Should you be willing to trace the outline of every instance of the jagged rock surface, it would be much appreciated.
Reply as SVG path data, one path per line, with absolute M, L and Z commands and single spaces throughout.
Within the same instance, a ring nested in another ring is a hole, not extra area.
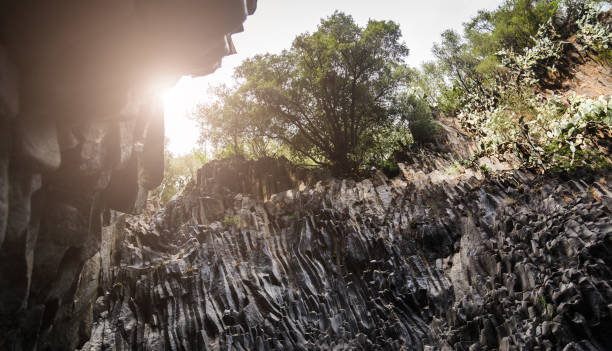
M 96 301 L 92 337 L 82 350 L 127 349 L 162 350 L 268 349 L 521 350 L 608 350 L 612 348 L 612 254 L 612 197 L 609 174 L 589 181 L 542 177 L 523 171 L 493 179 L 477 174 L 433 178 L 405 167 L 403 177 L 388 179 L 380 173 L 364 181 L 328 180 L 280 192 L 263 201 L 249 191 L 254 183 L 232 188 L 224 185 L 228 181 L 211 175 L 222 175 L 220 162 L 202 170 L 196 182 L 155 217 L 122 217 L 112 230 L 121 233 L 106 273 L 104 287 Z M 283 184 L 290 189 L 296 181 Z
M 170 86 L 184 74 L 208 74 L 218 67 L 222 57 L 234 52 L 230 34 L 243 30 L 242 23 L 255 9 L 257 0 L 189 0 L 176 2 L 163 0 L 113 0 L 94 2 L 75 0 L 21 1 L 0 1 L 0 350 L 73 350 L 89 339 L 93 303 L 97 295 L 100 265 L 109 260 L 101 254 L 102 227 L 109 224 L 111 210 L 136 213 L 144 207 L 148 192 L 159 184 L 163 178 L 164 121 L 158 86 Z

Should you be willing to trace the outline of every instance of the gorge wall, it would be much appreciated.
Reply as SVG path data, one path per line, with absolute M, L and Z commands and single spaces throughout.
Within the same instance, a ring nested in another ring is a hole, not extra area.
M 102 253 L 109 257 L 102 269 L 102 287 L 96 300 L 91 338 L 81 350 L 345 350 L 608 350 L 612 348 L 612 239 L 610 174 L 593 175 L 587 180 L 542 176 L 524 170 L 493 177 L 478 172 L 453 175 L 422 171 L 424 164 L 402 165 L 402 175 L 391 180 L 380 173 L 361 181 L 327 179 L 319 182 L 302 182 L 285 162 L 228 160 L 206 164 L 185 191 L 154 216 L 122 216 L 107 230 Z
M 436 155 L 410 155 L 402 160 L 400 176 L 391 179 L 378 172 L 360 181 L 333 179 L 294 168 L 285 160 L 246 161 L 238 158 L 211 162 L 199 171 L 197 178 L 162 210 L 154 214 L 140 214 L 148 192 L 160 182 L 163 174 L 163 118 L 154 87 L 173 83 L 182 74 L 206 75 L 217 67 L 222 56 L 232 53 L 231 34 L 241 30 L 244 19 L 255 10 L 256 1 L 220 0 L 108 0 L 103 2 L 22 0 L 0 3 L 0 350 L 334 350 L 612 350 L 612 223 L 612 177 L 608 172 L 581 178 L 544 176 L 522 170 L 493 176 L 469 169 L 456 175 L 444 172 L 451 162 Z M 443 126 L 451 153 L 462 159 L 473 153 L 474 146 L 453 126 Z M 485 159 L 490 170 L 512 168 L 503 163 Z
M 55 1 L 3 1 L 0 5 L 0 350 L 20 350 L 75 349 L 89 338 L 93 299 L 97 296 L 97 288 L 85 284 L 99 267 L 103 225 L 110 225 L 111 210 L 135 213 L 143 208 L 149 190 L 154 188 L 162 181 L 164 136 L 163 113 L 158 96 L 160 87 L 172 85 L 182 74 L 200 75 L 209 73 L 219 66 L 221 58 L 233 52 L 231 34 L 242 30 L 242 23 L 256 8 L 256 0 L 167 1 L 163 0 Z

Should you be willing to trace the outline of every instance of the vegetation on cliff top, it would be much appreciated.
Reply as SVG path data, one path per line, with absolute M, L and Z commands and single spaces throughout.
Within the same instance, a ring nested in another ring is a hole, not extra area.
M 279 54 L 258 55 L 243 62 L 234 73 L 240 85 L 231 89 L 223 87 L 216 90 L 219 101 L 200 109 L 205 140 L 212 140 L 240 155 L 250 152 L 255 156 L 263 156 L 272 151 L 271 146 L 282 145 L 292 158 L 331 168 L 338 173 L 352 172 L 362 165 L 382 161 L 381 157 L 408 136 L 408 116 L 412 116 L 413 100 L 402 98 L 401 91 L 406 86 L 409 72 L 403 61 L 409 50 L 400 40 L 401 34 L 398 25 L 391 21 L 371 21 L 364 27 L 357 26 L 350 15 L 338 12 L 321 21 L 317 31 L 298 35 L 291 47 Z
M 215 88 L 217 101 L 201 108 L 196 117 L 201 126 L 203 142 L 213 149 L 213 157 L 236 155 L 248 158 L 268 156 L 284 156 L 296 163 L 330 168 L 338 175 L 350 175 L 362 169 L 394 169 L 392 154 L 417 147 L 425 150 L 438 141 L 438 115 L 457 118 L 479 144 L 479 156 L 503 158 L 511 154 L 525 166 L 547 171 L 567 171 L 608 167 L 612 164 L 609 152 L 612 135 L 612 102 L 610 95 L 586 97 L 563 92 L 562 83 L 571 77 L 571 66 L 580 64 L 567 58 L 574 51 L 584 60 L 593 60 L 604 66 L 610 66 L 612 36 L 609 15 L 601 11 L 610 6 L 594 0 L 507 0 L 496 10 L 479 12 L 465 24 L 463 34 L 451 30 L 443 32 L 440 42 L 433 45 L 434 60 L 415 70 L 403 64 L 409 49 L 401 42 L 399 26 L 391 21 L 371 21 L 364 27 L 357 26 L 350 15 L 338 12 L 321 21 L 317 31 L 298 36 L 291 47 L 279 54 L 259 55 L 245 61 L 235 72 L 237 86 Z
M 592 169 L 611 166 L 610 143 L 612 136 L 612 102 L 610 95 L 589 97 L 563 91 L 561 83 L 572 76 L 568 66 L 577 64 L 569 62 L 567 56 L 570 52 L 581 51 L 585 54 L 600 54 L 610 50 L 612 39 L 609 24 L 601 23 L 598 5 L 593 1 L 575 2 L 555 2 L 554 10 L 549 18 L 539 26 L 537 33 L 531 37 L 531 45 L 518 50 L 508 46 L 492 54 L 500 63 L 496 66 L 498 70 L 474 73 L 480 80 L 466 79 L 467 88 L 457 89 L 451 93 L 460 92 L 454 98 L 458 104 L 453 107 L 464 127 L 473 133 L 480 145 L 480 154 L 498 157 L 513 153 L 524 165 L 544 171 L 572 171 L 579 168 Z M 606 66 L 610 62 L 600 62 Z

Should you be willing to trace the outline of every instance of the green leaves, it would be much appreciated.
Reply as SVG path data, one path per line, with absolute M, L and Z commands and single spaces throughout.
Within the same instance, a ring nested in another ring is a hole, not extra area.
M 414 95 L 402 94 L 395 103 L 395 107 L 403 120 L 407 121 L 410 132 L 415 143 L 422 145 L 425 144 L 435 142 L 439 132 L 439 129 L 437 125 L 432 119 L 432 115 L 429 106 L 425 100 Z
M 480 11 L 465 27 L 465 36 L 469 41 L 475 55 L 482 58 L 492 55 L 503 48 L 517 52 L 521 52 L 525 47 L 530 47 L 534 44 L 533 39 L 541 25 L 550 19 L 558 6 L 557 1 L 543 0 L 508 0 L 495 11 Z
M 577 22 L 578 29 L 577 34 L 577 38 L 585 47 L 585 49 L 593 49 L 597 51 L 606 51 L 612 44 L 612 31 L 609 25 L 605 25 L 598 20 L 599 8 L 597 4 L 593 2 L 590 2 L 585 5 L 585 13 Z
M 592 99 L 575 95 L 568 99 L 538 93 L 538 89 L 545 85 L 543 78 L 557 76 L 557 66 L 563 62 L 564 47 L 567 43 L 562 39 L 575 34 L 578 42 L 591 49 L 605 50 L 612 39 L 609 28 L 597 20 L 598 8 L 596 1 L 541 1 L 511 0 L 495 11 L 482 12 L 466 26 L 467 41 L 462 41 L 458 34 L 446 33 L 441 44 L 435 47 L 441 62 L 455 71 L 454 90 L 448 89 L 438 98 L 438 106 L 443 105 L 443 96 L 457 96 L 455 106 L 461 106 L 459 117 L 466 128 L 477 137 L 483 153 L 501 156 L 511 151 L 527 166 L 547 170 L 569 171 L 579 167 L 594 168 L 611 165 L 609 139 L 612 135 L 612 110 L 609 98 Z M 487 40 L 513 32 L 515 38 L 500 40 L 495 60 L 490 59 Z M 475 74 L 462 58 L 469 57 L 470 53 L 479 60 Z M 536 32 L 526 40 L 521 35 Z M 530 25 L 540 23 L 539 28 Z
M 531 97 L 526 96 L 520 102 L 532 111 L 531 116 L 523 114 L 518 118 L 515 105 L 501 105 L 492 110 L 468 114 L 463 118 L 472 119 L 472 123 L 480 123 L 480 139 L 486 153 L 491 154 L 502 154 L 508 151 L 514 152 L 527 166 L 539 168 L 543 170 L 557 170 L 568 171 L 579 167 L 592 168 L 612 165 L 606 142 L 612 135 L 612 99 L 603 97 L 592 99 L 575 95 L 569 98 L 567 107 L 558 96 L 545 97 L 532 95 Z
M 241 85 L 233 91 L 218 93 L 220 105 L 213 108 L 203 110 L 201 115 L 204 121 L 211 120 L 214 127 L 209 136 L 216 140 L 227 139 L 227 135 L 237 134 L 241 138 L 251 139 L 257 137 L 277 141 L 288 148 L 296 156 L 309 159 L 316 164 L 327 165 L 340 173 L 353 171 L 374 157 L 371 151 L 385 142 L 380 140 L 401 122 L 390 110 L 392 99 L 404 85 L 409 74 L 402 61 L 409 51 L 400 40 L 401 34 L 398 25 L 390 21 L 369 21 L 366 27 L 359 27 L 348 14 L 337 12 L 323 20 L 315 33 L 305 33 L 296 37 L 291 47 L 279 54 L 258 55 L 245 61 L 234 73 Z

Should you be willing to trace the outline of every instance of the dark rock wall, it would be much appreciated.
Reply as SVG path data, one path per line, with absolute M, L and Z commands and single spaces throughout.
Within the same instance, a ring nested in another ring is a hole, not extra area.
M 0 350 L 73 349 L 89 338 L 93 302 L 96 298 L 101 264 L 109 262 L 104 253 L 109 244 L 101 240 L 104 225 L 111 224 L 111 210 L 138 213 L 144 206 L 148 192 L 162 181 L 164 136 L 163 111 L 158 96 L 160 87 L 171 85 L 182 74 L 206 74 L 218 67 L 222 57 L 233 52 L 230 34 L 241 31 L 246 15 L 254 12 L 256 0 L 167 1 L 163 0 L 55 1 L 24 0 L 0 2 Z
M 0 2 L 0 350 L 81 350 L 322 349 L 484 350 L 612 350 L 611 195 L 609 173 L 586 181 L 544 177 L 524 172 L 487 180 L 480 174 L 447 175 L 440 171 L 451 162 L 433 157 L 407 157 L 403 177 L 390 180 L 379 174 L 360 182 L 333 180 L 318 182 L 284 162 L 231 160 L 212 163 L 200 171 L 196 182 L 153 217 L 120 214 L 142 210 L 148 190 L 160 182 L 163 172 L 163 118 L 154 87 L 171 84 L 181 74 L 207 74 L 217 67 L 222 56 L 233 52 L 230 34 L 241 30 L 244 18 L 255 10 L 255 0 L 110 0 L 98 2 L 25 0 Z M 444 143 L 467 147 L 456 155 L 463 157 L 473 152 L 461 134 L 452 134 Z
M 608 350 L 612 348 L 612 274 L 611 175 L 604 175 L 588 181 L 542 177 L 524 171 L 493 179 L 467 175 L 447 176 L 444 180 L 405 168 L 404 177 L 389 180 L 380 173 L 364 181 L 328 180 L 277 193 L 265 201 L 258 200 L 256 182 L 240 185 L 241 176 L 228 181 L 227 169 L 249 173 L 258 166 L 244 165 L 235 160 L 205 166 L 185 192 L 153 217 L 123 217 L 112 230 L 123 233 L 123 242 L 117 242 L 104 284 L 96 303 L 91 338 L 81 350 L 117 349 L 170 350 L 295 350 L 380 350 Z M 272 173 L 283 180 L 282 164 L 277 167 L 265 166 L 261 179 Z M 297 184 L 300 180 L 277 185 L 276 190 Z

